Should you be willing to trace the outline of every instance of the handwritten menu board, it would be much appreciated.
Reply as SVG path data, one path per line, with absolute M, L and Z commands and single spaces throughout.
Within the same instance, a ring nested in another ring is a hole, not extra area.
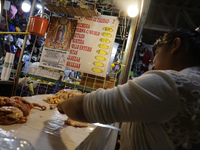
M 84 17 L 78 20 L 74 36 L 71 42 L 70 47 L 69 54 L 67 59 L 66 66 L 69 69 L 75 70 L 91 74 L 100 76 L 105 77 L 107 72 L 110 58 L 118 26 L 119 22 L 117 18 L 118 17 L 108 16 L 103 15 L 100 17 L 94 17 L 90 18 Z

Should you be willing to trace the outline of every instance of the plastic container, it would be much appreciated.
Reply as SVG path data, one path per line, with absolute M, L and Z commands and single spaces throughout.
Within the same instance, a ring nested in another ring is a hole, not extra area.
M 1 147 L 0 149 L 3 150 L 34 150 L 34 148 L 30 142 L 24 139 L 20 139 L 9 137 L 0 137 L 0 143 Z
M 35 35 L 40 37 L 44 37 L 49 24 L 49 21 L 48 20 L 41 17 L 39 17 L 36 15 L 40 15 L 38 14 L 35 15 L 37 16 L 33 16 L 31 17 L 31 21 L 29 31 L 32 35 Z M 44 15 L 42 14 L 44 17 L 48 18 L 50 17 L 46 14 Z

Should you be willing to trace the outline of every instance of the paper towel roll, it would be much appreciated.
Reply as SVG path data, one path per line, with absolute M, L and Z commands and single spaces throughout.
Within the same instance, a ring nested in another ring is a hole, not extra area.
M 5 75 L 5 81 L 8 81 L 9 79 L 12 67 L 15 54 L 11 53 L 8 55 L 10 56 L 9 59 L 9 65 L 7 71 Z
M 9 65 L 10 53 L 8 52 L 6 52 L 6 54 L 3 67 L 1 75 L 1 80 L 5 80 L 7 70 L 8 70 Z

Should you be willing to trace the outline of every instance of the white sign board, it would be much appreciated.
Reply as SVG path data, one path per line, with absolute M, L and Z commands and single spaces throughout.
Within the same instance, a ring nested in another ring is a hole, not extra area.
M 42 76 L 43 77 L 50 78 L 56 80 L 60 79 L 59 78 L 63 73 L 61 75 L 61 72 L 49 69 L 48 68 L 38 67 L 35 73 L 35 75 Z
M 47 67 L 50 68 L 64 71 L 65 70 L 65 66 L 67 58 L 67 55 L 68 51 L 64 50 L 51 48 L 47 47 L 44 47 L 43 50 L 41 57 L 39 66 Z
M 66 66 L 69 69 L 75 70 L 99 76 L 105 77 L 107 72 L 109 63 L 115 38 L 119 22 L 117 18 L 118 17 L 108 16 L 103 15 L 100 17 L 94 17 L 90 18 L 84 17 L 79 19 L 76 28 L 74 36 L 71 42 L 69 54 L 67 59 Z

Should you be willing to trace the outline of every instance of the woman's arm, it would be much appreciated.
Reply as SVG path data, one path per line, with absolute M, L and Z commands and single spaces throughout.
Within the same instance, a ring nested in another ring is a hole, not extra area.
M 60 113 L 65 114 L 69 117 L 74 120 L 85 122 L 87 122 L 87 120 L 83 112 L 83 101 L 84 95 L 80 95 L 80 96 L 73 97 L 62 102 L 57 105 L 57 108 Z
M 103 90 L 105 89 L 99 89 L 85 95 L 74 97 L 63 102 L 58 104 L 58 109 L 61 113 L 65 113 L 71 118 L 78 121 L 87 122 L 97 122 L 107 124 L 107 123 L 120 122 L 162 122 L 169 119 L 175 115 L 179 107 L 179 101 L 178 92 L 174 83 L 169 76 L 164 73 L 155 71 L 153 72 L 134 79 L 123 85 L 119 85 L 111 89 Z

